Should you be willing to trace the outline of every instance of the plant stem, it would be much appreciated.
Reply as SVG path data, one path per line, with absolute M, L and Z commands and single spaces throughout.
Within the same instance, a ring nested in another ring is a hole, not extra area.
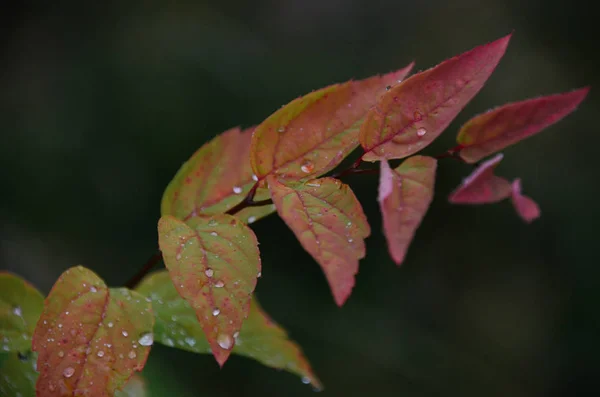
M 138 271 L 125 285 L 128 289 L 134 289 L 139 283 L 152 269 L 161 259 L 162 255 L 160 251 L 157 251 L 151 256 L 143 267 L 143 268 Z

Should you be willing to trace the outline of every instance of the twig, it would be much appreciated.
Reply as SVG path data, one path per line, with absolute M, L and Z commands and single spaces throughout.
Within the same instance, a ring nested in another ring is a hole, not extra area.
M 150 257 L 142 269 L 141 269 L 124 285 L 130 289 L 134 289 L 139 283 L 152 269 L 161 259 L 162 255 L 160 251 L 157 251 Z

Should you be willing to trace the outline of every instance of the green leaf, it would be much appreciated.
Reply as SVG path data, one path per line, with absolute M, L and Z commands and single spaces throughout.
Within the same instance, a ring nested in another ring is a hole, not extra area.
M 334 178 L 313 179 L 303 183 L 291 182 L 284 184 L 271 175 L 267 180 L 272 197 L 280 216 L 294 233 L 306 251 L 310 253 L 321 266 L 329 283 L 336 303 L 341 306 L 349 296 L 355 282 L 354 277 L 358 270 L 358 261 L 365 256 L 364 240 L 370 233 L 370 228 L 361 206 L 349 186 Z
M 10 352 L 12 353 L 0 354 L 0 396 L 13 397 L 35 397 L 35 384 L 38 377 L 36 370 L 36 363 L 37 355 L 32 353 L 25 355 Z
M 423 156 L 413 156 L 404 161 L 400 166 L 392 170 L 384 158 L 381 162 L 381 170 L 378 202 L 382 213 L 384 232 L 387 241 L 389 252 L 398 266 L 403 262 L 413 237 L 428 209 L 433 198 L 435 177 L 437 162 L 434 158 Z
M 248 318 L 244 322 L 239 334 L 234 334 L 236 343 L 231 353 L 254 359 L 267 366 L 279 369 L 284 369 L 301 377 L 305 383 L 312 383 L 317 389 L 322 387 L 299 347 L 289 339 L 285 330 L 272 321 L 261 308 L 255 296 L 251 302 Z M 180 296 L 170 280 L 167 272 L 160 271 L 147 276 L 138 286 L 137 291 L 151 299 L 156 318 L 155 327 L 155 333 L 156 341 L 165 345 L 182 349 L 197 353 L 210 353 L 211 349 L 203 331 L 196 318 L 194 309 L 184 300 Z
M 44 298 L 42 294 L 34 287 L 18 276 L 5 272 L 0 272 L 0 353 L 7 352 L 14 352 L 18 351 L 23 352 L 30 350 L 31 346 L 31 339 L 37 322 L 42 311 Z
M 545 128 L 557 122 L 575 110 L 580 103 L 584 100 L 590 88 L 583 88 L 575 91 L 536 98 L 514 103 L 507 104 L 475 117 L 468 121 L 461 129 L 457 137 L 457 142 L 463 147 L 460 151 L 460 155 L 467 163 L 474 163 L 494 153 L 536 134 Z
M 377 161 L 382 158 L 391 159 L 404 158 L 421 150 L 435 140 L 445 129 L 455 117 L 483 86 L 504 54 L 510 38 L 507 36 L 494 42 L 484 45 L 445 61 L 433 68 L 414 75 L 385 93 L 375 107 L 369 111 L 361 128 L 359 140 L 365 152 L 362 159 L 366 161 Z
M 233 128 L 223 133 L 201 147 L 179 170 L 164 192 L 161 205 L 161 212 L 163 216 L 170 215 L 182 220 L 201 215 L 209 215 L 227 212 L 242 200 L 258 179 L 254 175 L 251 167 L 249 154 L 253 128 L 249 128 L 243 131 L 238 128 Z M 247 207 L 235 215 L 247 223 L 251 223 L 273 212 L 275 208 L 271 205 L 256 207 Z M 255 200 L 261 200 L 269 198 L 269 194 L 266 188 L 259 187 L 256 193 Z
M 206 335 L 216 360 L 222 366 L 227 359 L 235 343 L 233 335 L 241 329 L 242 323 L 248 314 L 251 295 L 255 288 L 261 265 L 257 240 L 251 229 L 231 215 L 221 214 L 208 218 L 196 217 L 188 220 L 187 224 L 173 217 L 167 216 L 161 218 L 158 225 L 160 248 L 163 254 L 164 261 L 172 280 L 180 295 L 191 304 Z
M 65 271 L 57 281 L 45 301 L 44 308 L 33 337 L 33 350 L 38 353 L 38 367 L 40 374 L 36 387 L 39 396 L 70 396 L 74 395 L 109 396 L 122 387 L 135 371 L 140 371 L 144 366 L 153 340 L 152 331 L 154 322 L 150 303 L 138 293 L 124 288 L 109 290 L 101 279 L 91 271 L 83 267 L 79 266 Z
M 290 179 L 303 179 L 321 175 L 336 167 L 348 154 L 358 146 L 358 133 L 363 118 L 370 107 L 376 103 L 379 94 L 385 91 L 386 86 L 390 86 L 402 80 L 412 68 L 412 63 L 405 68 L 383 76 L 377 76 L 363 80 L 331 85 L 294 100 L 274 113 L 256 128 L 252 138 L 251 163 L 255 173 L 262 181 L 267 175 L 274 174 Z

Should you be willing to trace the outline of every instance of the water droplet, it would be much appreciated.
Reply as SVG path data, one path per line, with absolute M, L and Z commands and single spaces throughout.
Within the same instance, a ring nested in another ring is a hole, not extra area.
M 217 342 L 219 346 L 223 349 L 229 350 L 232 346 L 233 345 L 233 341 L 231 337 L 229 335 L 225 334 L 219 334 L 217 337 Z
M 224 282 L 220 280 L 218 281 L 213 285 L 217 288 L 222 288 L 224 286 Z
M 352 226 L 352 222 L 347 222 L 346 227 L 346 228 L 350 228 Z
M 303 376 L 301 380 L 303 384 L 309 384 L 311 382 L 310 378 L 305 376 L 304 378 Z
M 214 272 L 212 269 L 209 268 L 205 270 L 205 275 L 210 278 L 211 277 L 213 276 Z
M 213 316 L 218 316 L 220 314 L 220 310 L 218 309 L 214 309 L 212 313 Z
M 90 292 L 95 293 L 97 292 L 97 289 L 93 286 L 90 287 Z
M 307 174 L 312 172 L 314 169 L 314 164 L 309 161 L 304 162 L 301 167 L 302 172 L 307 173 Z
M 190 337 L 186 337 L 185 340 L 185 344 L 186 342 L 189 346 L 193 347 L 196 343 L 196 341 L 195 339 Z
M 320 183 L 314 182 L 307 182 L 306 185 L 308 186 L 315 187 L 319 187 L 321 186 Z
M 254 216 L 250 216 L 248 219 L 248 224 L 251 224 L 255 222 L 256 221 L 256 217 Z
M 282 126 L 278 128 L 278 132 L 282 133 L 285 132 L 285 128 L 286 127 Z
M 180 253 L 179 252 L 176 256 L 176 260 L 178 260 L 178 261 L 182 258 L 182 254 Z
M 236 194 L 238 194 L 242 193 L 242 188 L 238 186 L 234 186 L 233 188 L 233 192 Z
M 252 178 L 254 181 L 258 181 L 258 177 L 254 174 L 253 173 Z
M 99 357 L 103 357 L 105 353 L 101 350 L 97 352 L 97 356 Z
M 417 135 L 420 137 L 424 136 L 427 132 L 425 128 L 420 128 L 418 129 L 417 130 Z
M 213 236 L 218 236 L 218 234 L 217 233 L 213 231 L 214 232 L 209 233 Z
M 174 345 L 174 341 L 170 338 L 166 338 L 164 341 L 164 343 L 168 346 L 173 347 Z
M 64 326 L 62 324 L 58 324 L 58 328 L 62 328 Z
M 10 349 L 8 345 L 4 345 L 3 348 L 4 351 L 9 351 Z
M 239 336 L 239 332 L 235 332 L 233 335 L 233 336 L 236 340 Z
M 208 226 L 214 226 L 218 225 L 218 222 L 216 220 L 212 219 L 208 222 Z
M 128 336 L 128 332 L 124 330 L 123 329 L 122 334 L 125 338 L 126 337 Z
M 70 378 L 74 373 L 75 372 L 74 368 L 70 367 L 66 367 L 63 372 L 63 376 L 66 378 Z
M 386 91 L 388 91 L 392 88 L 391 85 L 387 85 L 389 86 L 386 86 Z
M 106 325 L 110 328 L 114 327 L 113 326 L 113 323 L 111 322 L 110 322 Z
M 61 349 L 61 351 L 59 351 L 57 355 L 61 358 L 64 357 L 64 353 Z
M 153 343 L 153 334 L 151 333 L 146 333 L 142 335 L 138 341 L 138 343 L 142 346 L 151 346 Z
M 49 390 L 53 392 L 53 390 L 54 392 L 56 388 L 55 386 L 52 382 L 49 382 L 48 387 Z
M 128 354 L 128 357 L 131 359 L 133 359 L 137 357 L 137 353 L 136 355 L 135 351 L 131 350 Z
M 20 317 L 22 316 L 22 311 L 21 307 L 17 306 L 13 308 L 13 314 Z
M 349 238 L 348 241 L 348 243 L 352 243 L 353 241 L 353 239 Z
M 258 278 L 260 278 L 262 276 L 262 272 L 258 272 L 257 277 Z

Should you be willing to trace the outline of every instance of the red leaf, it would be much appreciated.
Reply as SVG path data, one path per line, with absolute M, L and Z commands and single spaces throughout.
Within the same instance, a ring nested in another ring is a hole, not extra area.
M 407 159 L 398 168 L 392 170 L 385 159 L 381 160 L 381 168 L 379 192 L 379 203 L 383 218 L 383 225 L 389 251 L 396 264 L 400 265 L 404 260 L 407 251 L 416 231 L 429 207 L 433 197 L 435 177 L 437 162 L 434 158 L 422 156 L 415 156 Z
M 454 204 L 482 204 L 498 202 L 510 196 L 512 189 L 510 183 L 503 178 L 494 175 L 494 169 L 499 164 L 503 157 L 501 153 L 491 159 L 481 164 L 470 176 L 463 180 L 462 184 L 450 195 L 449 201 Z
M 541 214 L 539 207 L 535 201 L 530 198 L 526 196 L 521 194 L 521 182 L 520 178 L 513 181 L 512 188 L 512 201 L 516 211 L 519 215 L 525 222 L 530 223 L 534 220 L 538 218 Z
M 509 104 L 497 108 L 473 118 L 462 127 L 457 138 L 458 143 L 465 147 L 460 150 L 460 156 L 469 163 L 474 163 L 489 155 L 512 145 L 537 133 L 574 111 L 587 95 L 589 88 L 584 88 L 572 92 L 542 97 Z
M 434 141 L 483 86 L 504 54 L 511 35 L 477 48 L 463 54 L 445 61 L 433 68 L 412 76 L 383 95 L 375 107 L 370 110 L 362 124 L 359 139 L 365 151 L 362 159 L 368 161 L 377 161 L 381 158 L 392 159 L 406 157 L 419 151 Z
M 379 93 L 385 91 L 385 87 L 393 85 L 405 77 L 413 66 L 411 64 L 403 69 L 383 76 L 377 76 L 364 80 L 348 82 L 329 86 L 296 99 L 274 113 L 258 126 L 253 134 L 251 154 L 252 167 L 260 179 L 274 173 L 289 179 L 303 179 L 323 174 L 334 168 L 353 150 L 358 146 L 358 132 L 360 124 L 366 112 L 376 101 Z
M 179 170 L 164 192 L 161 205 L 161 215 L 170 215 L 183 220 L 196 216 L 209 215 L 226 212 L 242 200 L 258 179 L 253 173 L 250 163 L 250 145 L 254 126 L 243 131 L 238 128 L 233 128 L 217 136 L 212 140 L 201 147 Z M 275 211 L 272 205 L 258 207 L 248 207 L 237 213 L 235 216 L 247 223 L 251 223 Z M 269 194 L 267 189 L 259 187 L 255 196 L 256 200 L 268 199 Z
M 310 180 L 304 183 L 290 182 L 285 185 L 271 175 L 267 180 L 272 197 L 280 216 L 294 233 L 305 250 L 310 253 L 321 266 L 326 276 L 337 304 L 341 306 L 349 296 L 355 282 L 354 277 L 358 270 L 358 261 L 365 256 L 365 247 L 364 240 L 370 233 L 370 229 L 360 204 L 349 187 L 337 179 L 325 178 Z
M 228 358 L 235 343 L 233 335 L 241 330 L 243 321 L 248 315 L 251 295 L 254 290 L 261 267 L 256 237 L 250 228 L 231 215 L 222 214 L 207 218 L 196 217 L 184 222 L 170 216 L 161 217 L 158 225 L 160 246 L 166 267 L 179 294 L 190 303 L 195 312 L 210 345 L 215 359 L 222 366 Z
M 121 388 L 135 371 L 142 371 L 153 341 L 152 332 L 154 321 L 150 303 L 138 293 L 124 289 L 108 289 L 103 281 L 91 271 L 82 267 L 75 267 L 64 272 L 55 284 L 45 301 L 43 312 L 36 327 L 33 339 L 33 350 L 38 352 L 38 369 L 40 373 L 37 383 L 37 395 L 41 397 L 86 395 L 93 396 L 112 396 L 116 390 Z

